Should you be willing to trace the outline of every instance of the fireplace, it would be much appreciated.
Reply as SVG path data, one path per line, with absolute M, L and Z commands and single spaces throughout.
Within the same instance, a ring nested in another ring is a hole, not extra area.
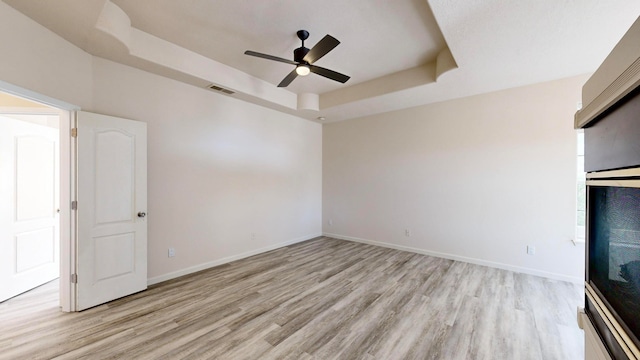
M 585 141 L 585 170 L 587 174 L 587 206 L 585 300 L 584 314 L 579 313 L 579 323 L 585 331 L 585 355 L 587 359 L 640 359 L 640 45 L 640 17 L 583 87 L 582 101 L 585 106 L 575 115 L 575 127 L 584 129 Z

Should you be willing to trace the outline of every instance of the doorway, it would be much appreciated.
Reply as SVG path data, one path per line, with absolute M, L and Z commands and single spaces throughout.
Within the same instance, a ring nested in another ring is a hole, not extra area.
M 58 278 L 60 271 L 60 258 L 59 185 L 60 181 L 59 160 L 59 114 L 53 109 L 34 107 L 25 107 L 20 111 L 0 111 L 0 191 L 0 195 L 4 200 L 0 205 L 0 302 Z M 14 104 L 20 102 L 5 94 L 0 99 Z
M 0 81 L 0 115 L 6 127 L 10 122 L 14 132 L 18 128 L 28 128 L 45 133 L 54 131 L 58 138 L 44 140 L 49 134 L 45 136 L 20 137 L 20 141 L 16 141 L 15 136 L 2 140 L 11 153 L 0 158 L 0 162 L 6 163 L 11 172 L 9 185 L 4 185 L 4 193 L 0 192 L 3 204 L 7 204 L 0 229 L 0 247 L 3 255 L 19 252 L 23 255 L 20 260 L 14 259 L 5 271 L 27 275 L 32 282 L 39 277 L 34 275 L 46 264 L 54 273 L 48 277 L 58 276 L 59 304 L 62 311 L 73 311 L 75 304 L 73 284 L 69 280 L 73 269 L 71 231 L 72 220 L 70 207 L 71 189 L 71 150 L 70 131 L 73 111 L 78 107 L 5 82 Z M 51 177 L 45 187 L 38 181 L 22 183 L 18 190 L 14 176 L 39 177 L 38 173 L 52 173 L 56 175 Z M 21 196 L 24 201 L 46 197 L 48 204 L 45 200 L 29 210 L 23 206 L 19 215 L 16 206 L 16 196 Z M 2 291 L 20 292 L 28 290 L 29 286 L 21 283 L 22 289 L 10 288 L 5 278 L 0 278 L 0 287 Z M 37 229 L 14 228 L 19 217 L 19 226 L 43 225 L 45 211 L 49 212 L 50 223 Z M 16 162 L 18 156 L 25 165 L 16 173 Z M 46 161 L 44 165 L 32 166 L 38 159 Z M 16 230 L 22 235 L 19 242 L 15 235 Z M 51 189 L 51 182 L 55 183 L 55 188 Z M 16 157 L 16 148 L 20 154 Z M 48 165 L 45 158 L 50 159 Z
M 60 185 L 55 187 L 59 189 L 58 208 L 53 211 L 59 217 L 59 277 L 60 306 L 63 312 L 78 311 L 146 289 L 147 284 L 147 253 L 146 252 L 147 234 L 146 213 L 146 123 L 80 111 L 79 107 L 0 81 L 0 90 L 6 93 L 1 96 L 11 95 L 21 101 L 34 102 L 49 108 L 53 115 L 57 109 L 59 111 L 59 145 L 52 147 L 57 149 L 59 156 L 58 177 L 52 181 Z M 41 248 L 38 246 L 25 247 L 24 254 Z M 13 112 L 26 113 L 16 110 L 14 105 L 3 108 L 0 103 L 0 113 L 13 106 Z M 32 166 L 36 178 L 41 166 Z M 22 262 L 32 267 L 40 261 Z M 51 255 L 51 247 L 43 253 Z M 25 194 L 35 193 L 34 191 L 23 191 Z M 8 181 L 14 183 L 22 182 L 18 180 Z M 27 270 L 27 266 L 21 267 L 21 270 Z
M 0 205 L 0 282 L 0 302 L 8 299 L 58 278 L 60 274 L 60 157 L 59 149 L 60 110 L 6 93 L 0 91 L 0 176 L 0 195 L 4 200 Z

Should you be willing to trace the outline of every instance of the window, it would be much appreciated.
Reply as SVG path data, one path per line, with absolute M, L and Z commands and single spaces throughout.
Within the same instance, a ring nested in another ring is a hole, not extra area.
M 577 211 L 576 218 L 576 238 L 578 242 L 584 242 L 585 238 L 586 198 L 586 175 L 584 169 L 584 132 L 580 130 L 577 134 L 577 162 L 576 185 L 576 201 L 577 199 L 576 207 Z

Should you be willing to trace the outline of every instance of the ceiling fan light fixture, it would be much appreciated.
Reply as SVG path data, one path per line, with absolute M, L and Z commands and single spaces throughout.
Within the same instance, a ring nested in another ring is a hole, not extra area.
M 300 76 L 305 76 L 309 74 L 310 73 L 310 69 L 309 66 L 305 65 L 298 65 L 296 68 L 296 73 Z

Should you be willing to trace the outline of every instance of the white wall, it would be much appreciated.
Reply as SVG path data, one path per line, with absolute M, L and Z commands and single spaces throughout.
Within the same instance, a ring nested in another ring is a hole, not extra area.
M 561 278 L 582 279 L 583 248 L 572 246 L 574 211 L 575 136 L 570 124 L 585 76 L 457 100 L 324 126 L 324 135 L 316 124 L 90 56 L 0 1 L 0 80 L 97 112 L 144 121 L 149 123 L 149 274 L 155 281 L 245 254 L 316 235 L 321 231 L 320 219 L 322 210 L 324 232 L 441 254 Z M 537 246 L 537 256 L 525 255 L 526 244 Z M 176 248 L 177 256 L 169 260 L 165 252 L 170 245 Z M 412 237 L 404 237 L 404 228 L 410 228 Z
M 584 245 L 573 246 L 576 200 L 576 135 L 572 125 L 582 85 L 587 77 L 581 76 L 557 81 L 481 95 L 337 123 L 325 124 L 323 131 L 323 231 L 327 234 L 347 239 L 382 243 L 389 246 L 551 277 L 580 282 L 584 277 Z M 533 257 L 526 254 L 526 245 L 535 245 L 537 252 Z M 410 237 L 405 236 L 405 228 L 410 230 Z
M 86 109 L 91 107 L 91 82 L 92 56 L 25 16 L 0 0 L 0 80 Z
M 153 282 L 190 270 L 202 268 L 228 258 L 276 247 L 286 243 L 309 239 L 321 234 L 322 129 L 319 124 L 264 108 L 105 60 L 96 58 L 94 62 L 94 111 L 101 113 L 148 122 L 148 170 L 149 276 Z M 167 258 L 168 247 L 175 247 L 176 258 Z
M 0 80 L 80 107 L 84 110 L 148 122 L 148 252 L 148 272 L 151 283 L 292 242 L 304 240 L 321 234 L 322 129 L 319 124 L 233 99 L 204 89 L 200 89 L 89 55 L 13 9 L 0 1 Z M 176 248 L 176 257 L 169 259 L 166 254 L 169 246 Z

